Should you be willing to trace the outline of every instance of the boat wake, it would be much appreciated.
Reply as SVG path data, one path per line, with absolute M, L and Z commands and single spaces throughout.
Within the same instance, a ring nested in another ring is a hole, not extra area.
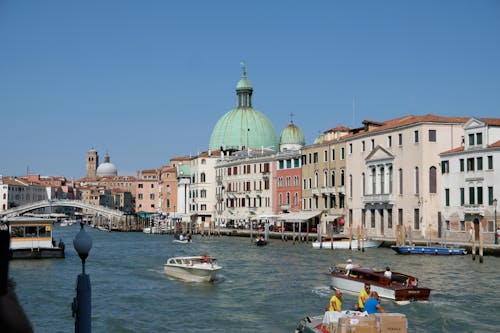
M 322 286 L 317 286 L 312 289 L 312 293 L 323 297 L 330 297 L 332 292 L 330 286 L 324 285 L 320 285 Z

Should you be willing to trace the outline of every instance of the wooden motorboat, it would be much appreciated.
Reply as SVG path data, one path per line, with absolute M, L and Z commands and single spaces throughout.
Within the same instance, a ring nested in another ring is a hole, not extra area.
M 10 247 L 13 259 L 29 259 L 52 258 L 65 258 L 65 244 L 61 239 L 57 244 L 52 235 L 54 220 L 42 218 L 30 217 L 13 217 L 6 220 L 10 234 Z
M 218 266 L 216 258 L 205 256 L 187 256 L 185 257 L 174 257 L 167 259 L 167 260 L 164 266 L 164 271 L 166 275 L 187 281 L 200 282 L 209 282 L 214 280 L 217 272 L 223 267 L 219 265 Z
M 329 273 L 332 279 L 332 288 L 352 293 L 356 295 L 364 288 L 364 284 L 368 282 L 371 286 L 371 291 L 376 291 L 381 297 L 393 300 L 399 304 L 406 304 L 413 301 L 428 301 L 431 289 L 419 286 L 418 278 L 398 272 L 392 272 L 391 279 L 384 276 L 385 271 L 359 267 L 353 267 L 348 273 L 343 265 L 339 265 L 330 268 Z
M 390 248 L 399 254 L 418 254 L 441 255 L 467 255 L 467 250 L 463 248 L 456 247 L 436 246 L 396 246 L 394 245 Z
M 322 248 L 327 249 L 358 249 L 358 239 L 352 239 L 351 242 L 349 237 L 344 235 L 337 235 L 339 236 L 327 237 L 322 237 L 321 241 L 317 241 L 312 243 L 313 248 L 318 249 Z M 368 239 L 364 239 L 362 243 L 363 247 L 366 248 L 378 247 L 384 242 L 380 241 L 372 240 Z

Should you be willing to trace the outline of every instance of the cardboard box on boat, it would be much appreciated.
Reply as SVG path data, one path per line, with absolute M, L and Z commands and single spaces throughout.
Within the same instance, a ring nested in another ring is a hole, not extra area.
M 354 316 L 350 317 L 344 317 L 339 319 L 337 327 L 336 333 L 379 333 L 377 325 L 377 319 L 374 317 L 367 317 Z
M 407 333 L 408 322 L 406 317 L 404 314 L 396 313 L 377 313 L 372 315 L 377 319 L 377 325 L 381 333 Z

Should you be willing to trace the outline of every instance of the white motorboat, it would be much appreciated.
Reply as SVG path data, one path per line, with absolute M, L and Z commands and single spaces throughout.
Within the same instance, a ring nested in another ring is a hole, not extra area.
M 171 242 L 181 244 L 186 244 L 191 243 L 191 239 L 181 239 L 183 240 L 177 239 L 175 239 Z
M 214 280 L 217 272 L 223 267 L 218 264 L 215 258 L 204 255 L 202 256 L 197 256 L 175 257 L 169 258 L 164 266 L 165 274 L 183 280 L 197 282 L 209 282 Z
M 340 235 L 342 236 L 326 237 L 322 237 L 321 241 L 317 241 L 312 243 L 313 248 L 318 249 L 322 248 L 327 249 L 358 249 L 358 240 L 353 238 L 350 242 L 349 236 Z M 380 241 L 367 239 L 364 239 L 359 245 L 365 248 L 369 248 L 378 247 L 384 242 Z

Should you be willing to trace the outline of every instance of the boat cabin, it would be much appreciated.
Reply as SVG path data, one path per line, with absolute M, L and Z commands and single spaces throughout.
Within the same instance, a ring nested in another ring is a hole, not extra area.
M 64 257 L 64 244 L 61 240 L 57 245 L 52 235 L 53 226 L 54 220 L 38 218 L 15 217 L 7 219 L 7 222 L 10 234 L 10 248 L 14 258 L 31 258 L 54 257 Z

